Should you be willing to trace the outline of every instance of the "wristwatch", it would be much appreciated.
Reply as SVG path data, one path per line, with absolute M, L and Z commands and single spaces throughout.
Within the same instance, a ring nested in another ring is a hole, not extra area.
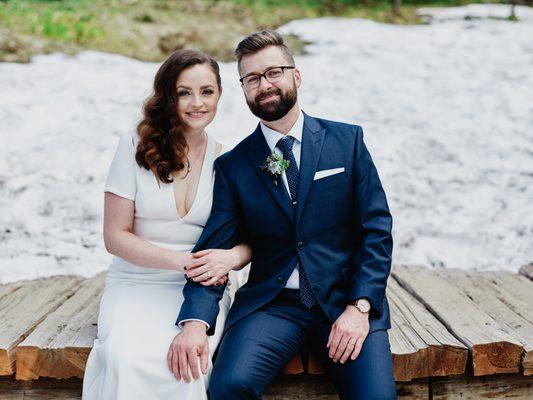
M 351 305 L 357 308 L 361 313 L 365 313 L 365 314 L 370 312 L 371 306 L 369 301 L 363 298 L 350 302 L 349 305 Z

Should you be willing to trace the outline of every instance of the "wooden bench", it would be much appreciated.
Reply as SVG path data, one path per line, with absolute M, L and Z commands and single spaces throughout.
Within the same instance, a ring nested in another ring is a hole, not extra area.
M 524 399 L 533 397 L 533 264 L 521 269 L 520 274 L 505 272 L 480 272 L 456 269 L 430 269 L 414 266 L 394 266 L 387 291 L 392 317 L 392 328 L 389 332 L 398 396 L 405 399 L 502 398 Z M 98 308 L 105 278 L 103 273 L 89 279 L 73 276 L 60 276 L 0 285 L 0 399 L 80 399 L 82 380 L 86 360 L 96 335 Z M 277 381 L 266 392 L 264 399 L 337 399 L 334 389 L 315 359 L 306 353 L 291 360 Z

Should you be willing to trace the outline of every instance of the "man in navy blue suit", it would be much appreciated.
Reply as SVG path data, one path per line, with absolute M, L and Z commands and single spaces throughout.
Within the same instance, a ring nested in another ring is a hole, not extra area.
M 240 80 L 249 108 L 260 120 L 257 129 L 233 149 L 216 160 L 214 197 L 211 215 L 194 251 L 212 248 L 230 248 L 243 239 L 251 245 L 253 255 L 248 282 L 237 291 L 234 303 L 229 313 L 209 384 L 210 400 L 257 399 L 290 359 L 304 347 L 314 353 L 333 381 L 341 399 L 395 399 L 396 394 L 388 332 L 390 325 L 389 309 L 385 292 L 391 265 L 392 243 L 392 219 L 378 174 L 364 143 L 362 127 L 310 117 L 301 111 L 297 99 L 301 76 L 290 52 L 277 32 L 268 30 L 255 33 L 241 41 L 236 50 Z M 197 368 L 199 359 L 206 350 L 207 335 L 213 334 L 224 286 L 205 286 L 189 280 L 184 290 L 185 299 L 176 323 L 184 328 L 172 343 L 183 368 Z

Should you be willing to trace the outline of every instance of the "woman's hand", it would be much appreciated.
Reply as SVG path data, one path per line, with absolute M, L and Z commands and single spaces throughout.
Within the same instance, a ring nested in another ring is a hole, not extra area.
M 227 275 L 233 268 L 237 266 L 239 262 L 238 255 L 236 255 L 234 250 L 208 249 L 192 254 L 195 260 L 186 268 L 186 275 L 194 281 L 206 286 L 210 286 L 219 283 L 224 283 L 227 279 Z

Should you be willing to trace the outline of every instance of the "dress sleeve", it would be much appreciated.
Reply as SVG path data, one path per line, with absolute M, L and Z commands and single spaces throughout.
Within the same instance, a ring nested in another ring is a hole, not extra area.
M 120 138 L 116 151 L 107 175 L 104 191 L 113 193 L 121 197 L 134 201 L 137 188 L 135 169 L 136 171 L 135 150 L 135 145 L 133 137 L 129 134 L 123 134 Z

